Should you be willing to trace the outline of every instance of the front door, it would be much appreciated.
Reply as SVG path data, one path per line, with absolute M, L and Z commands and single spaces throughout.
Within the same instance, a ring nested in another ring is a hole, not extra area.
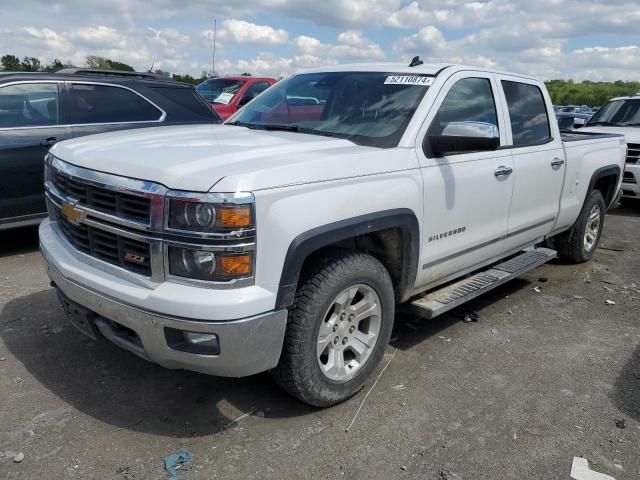
M 507 150 L 454 154 L 438 158 L 431 158 L 419 144 L 416 148 L 419 156 L 424 183 L 424 214 L 421 261 L 421 271 L 418 278 L 419 285 L 433 284 L 463 270 L 473 268 L 501 254 L 507 229 L 508 212 L 513 188 L 513 179 L 509 172 L 513 169 L 511 153 Z M 451 77 L 440 91 L 419 137 L 420 142 L 430 134 L 439 135 L 450 122 L 481 122 L 493 125 L 499 129 L 501 146 L 505 143 L 504 126 L 500 110 L 500 99 L 495 94 L 498 88 L 492 75 L 479 72 L 461 72 Z
M 54 82 L 23 82 L 0 87 L 0 224 L 28 220 L 46 214 L 44 195 L 44 158 L 50 147 L 57 142 L 70 137 L 70 128 L 59 124 L 59 99 L 58 84 Z

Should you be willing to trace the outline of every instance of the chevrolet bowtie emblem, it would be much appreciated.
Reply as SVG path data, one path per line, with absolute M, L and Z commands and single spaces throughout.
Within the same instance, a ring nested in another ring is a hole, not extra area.
M 75 224 L 79 224 L 85 217 L 85 213 L 81 210 L 76 208 L 74 203 L 66 202 L 62 204 L 62 213 L 71 223 Z

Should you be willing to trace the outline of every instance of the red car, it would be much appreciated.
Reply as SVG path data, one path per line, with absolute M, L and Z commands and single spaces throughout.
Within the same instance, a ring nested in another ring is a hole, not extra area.
M 239 76 L 235 77 L 219 77 L 206 80 L 197 86 L 196 89 L 212 106 L 213 110 L 224 120 L 235 113 L 244 105 L 275 83 L 277 82 L 274 78 L 244 76 Z

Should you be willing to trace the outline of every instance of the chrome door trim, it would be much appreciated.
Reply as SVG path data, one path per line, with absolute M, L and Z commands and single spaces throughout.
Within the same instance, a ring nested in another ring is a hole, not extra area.
M 161 114 L 158 120 L 151 120 L 128 122 L 115 122 L 67 124 L 61 124 L 45 126 L 34 126 L 6 127 L 0 128 L 0 132 L 7 131 L 31 129 L 64 128 L 95 126 L 124 125 L 143 124 L 159 124 L 164 122 L 167 115 L 165 110 L 160 107 L 154 102 L 135 90 L 129 87 L 112 83 L 87 81 L 83 80 L 73 81 L 75 80 L 23 80 L 21 81 L 15 81 L 0 85 L 0 89 L 8 86 L 24 84 L 39 84 L 44 83 L 65 84 L 78 84 L 97 85 L 110 87 L 121 88 L 132 92 L 137 95 L 157 109 Z M 60 99 L 60 92 L 58 92 L 59 97 Z

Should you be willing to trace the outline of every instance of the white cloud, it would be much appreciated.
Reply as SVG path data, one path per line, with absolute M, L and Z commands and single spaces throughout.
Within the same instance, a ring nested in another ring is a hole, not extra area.
M 337 43 L 323 43 L 318 38 L 303 35 L 295 38 L 291 43 L 298 54 L 320 56 L 328 59 L 345 61 L 358 60 L 377 60 L 386 57 L 380 45 L 370 40 L 363 35 L 361 31 L 353 30 L 349 30 L 339 34 L 337 38 Z
M 242 44 L 276 45 L 286 43 L 289 37 L 288 32 L 283 29 L 276 29 L 267 25 L 258 25 L 254 23 L 235 19 L 224 20 L 222 29 L 217 32 L 217 38 L 224 42 L 225 41 Z M 208 38 L 212 38 L 213 32 L 209 29 L 205 34 Z

